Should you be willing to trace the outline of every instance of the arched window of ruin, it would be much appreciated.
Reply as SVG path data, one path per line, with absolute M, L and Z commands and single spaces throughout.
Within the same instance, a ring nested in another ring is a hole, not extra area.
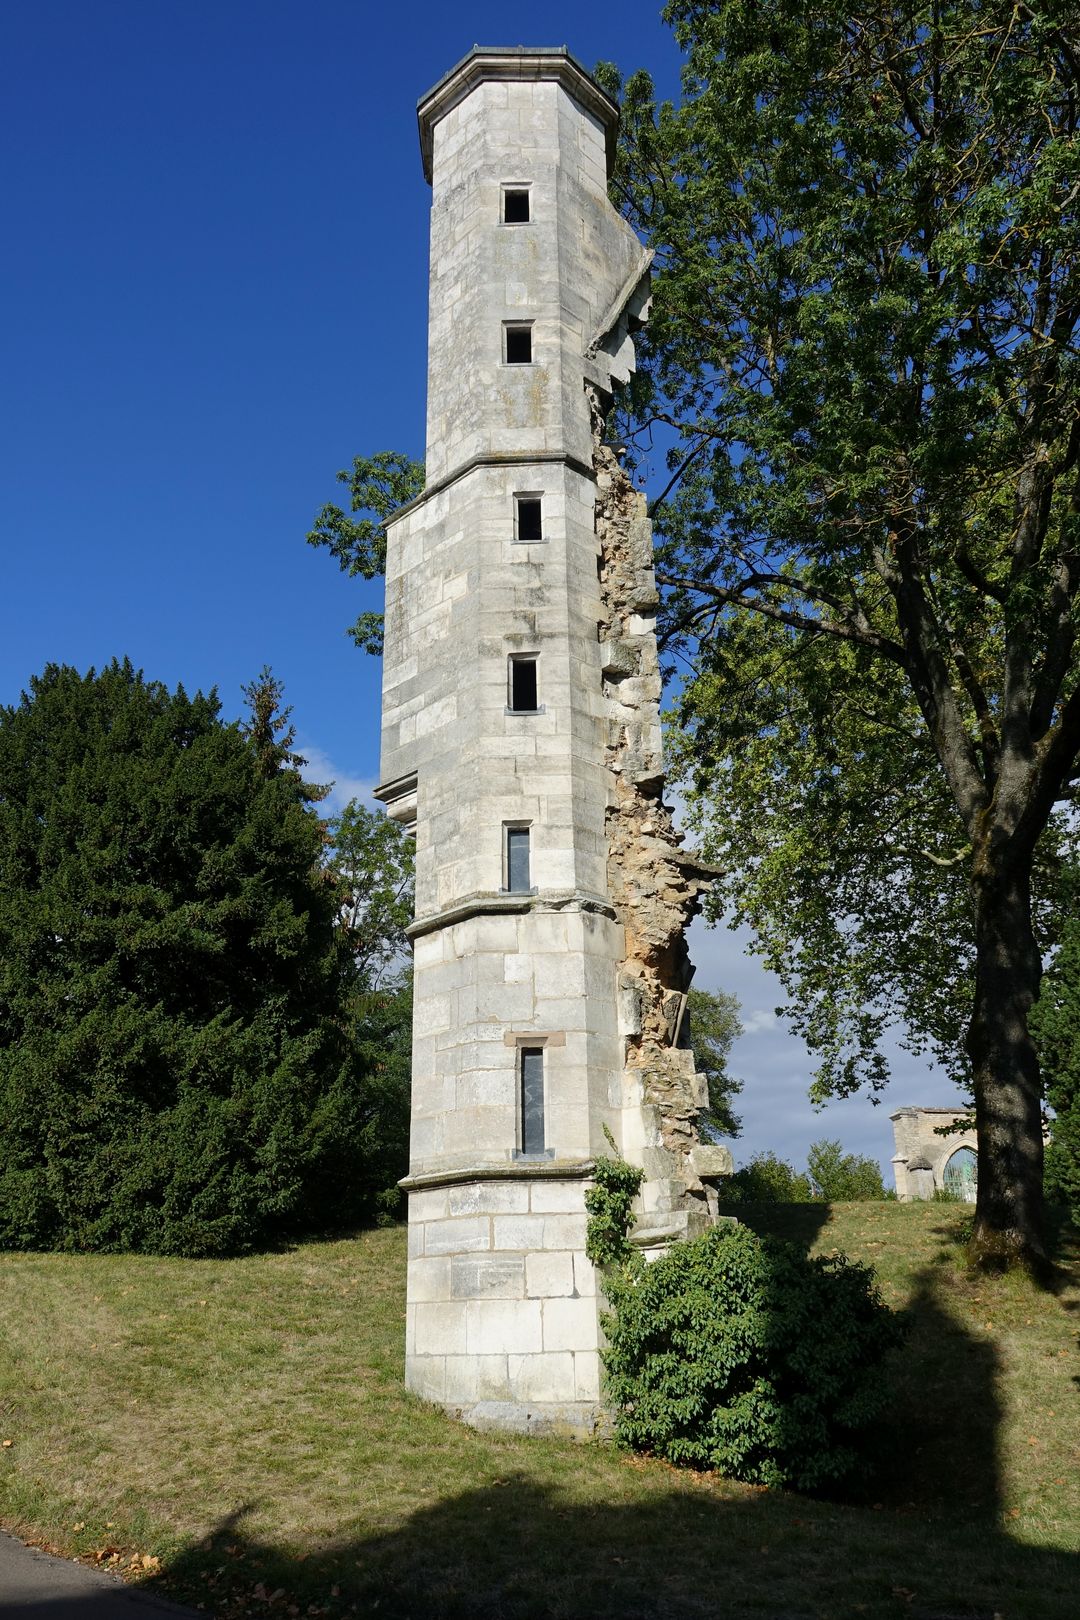
M 977 1155 L 971 1147 L 964 1146 L 957 1149 L 950 1157 L 945 1166 L 943 1179 L 946 1192 L 966 1202 L 975 1202 L 977 1186 Z

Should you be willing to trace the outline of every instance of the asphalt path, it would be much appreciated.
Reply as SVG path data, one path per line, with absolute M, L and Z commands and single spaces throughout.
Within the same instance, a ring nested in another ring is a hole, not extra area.
M 0 1617 L 4 1620 L 212 1620 L 207 1611 L 196 1613 L 138 1587 L 125 1585 L 118 1577 L 42 1552 L 0 1532 Z

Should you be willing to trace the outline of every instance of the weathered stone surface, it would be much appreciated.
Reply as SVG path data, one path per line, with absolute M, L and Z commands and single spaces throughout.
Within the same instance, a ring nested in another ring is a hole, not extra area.
M 962 1147 L 977 1151 L 977 1137 L 974 1129 L 950 1130 L 947 1134 L 937 1135 L 938 1129 L 958 1124 L 968 1117 L 961 1109 L 904 1107 L 890 1115 L 894 1130 L 895 1152 L 892 1160 L 897 1196 L 902 1201 L 928 1199 L 944 1188 L 946 1167 L 951 1157 Z
M 585 1256 L 584 1194 L 594 1155 L 606 1151 L 605 1131 L 647 1172 L 641 1222 L 685 1235 L 706 1221 L 708 1193 L 692 1158 L 703 1085 L 680 1041 L 689 971 L 682 934 L 708 876 L 681 847 L 664 803 L 651 537 L 643 506 L 599 432 L 604 403 L 633 370 L 633 332 L 647 314 L 649 257 L 607 198 L 607 155 L 617 111 L 564 51 L 475 51 L 422 101 L 420 119 L 432 191 L 426 492 L 388 523 L 381 795 L 391 815 L 416 831 L 415 975 L 406 1364 L 409 1387 L 480 1424 L 592 1433 L 599 1411 L 597 1279 Z M 543 1047 L 543 1156 L 524 1153 L 521 1050 Z M 507 701 L 511 659 L 536 657 L 538 710 L 523 713 Z M 530 828 L 529 885 L 507 892 L 506 827 Z M 503 332 L 508 321 L 532 323 L 532 364 L 508 365 Z M 505 222 L 500 205 L 504 186 L 529 188 L 529 223 Z M 521 500 L 541 502 L 541 539 L 521 534 Z
M 607 761 L 614 785 L 606 817 L 609 892 L 624 930 L 625 954 L 618 971 L 620 1030 L 625 1037 L 625 1069 L 639 1084 L 643 1106 L 653 1121 L 645 1139 L 663 1152 L 645 1163 L 650 1178 L 669 1183 L 665 1193 L 646 1190 L 646 1201 L 687 1210 L 691 1232 L 708 1223 L 708 1206 L 693 1156 L 699 1145 L 697 1120 L 703 1101 L 691 1054 L 677 1045 L 692 971 L 685 939 L 686 926 L 699 910 L 713 870 L 685 850 L 662 794 L 664 782 L 659 707 L 661 685 L 656 641 L 649 615 L 656 605 L 651 536 L 645 503 L 605 438 L 605 400 L 599 389 L 588 388 L 597 486 L 595 523 L 600 546 L 600 581 L 604 615 L 599 632 L 605 659 L 604 690 L 609 702 Z
M 697 1176 L 704 1179 L 726 1177 L 733 1173 L 733 1163 L 731 1151 L 724 1145 L 698 1142 L 690 1151 L 689 1158 L 693 1169 Z

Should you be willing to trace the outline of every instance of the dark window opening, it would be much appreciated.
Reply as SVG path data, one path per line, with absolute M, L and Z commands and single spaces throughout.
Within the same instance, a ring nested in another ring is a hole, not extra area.
M 521 1127 L 521 1151 L 526 1154 L 543 1154 L 545 1149 L 544 1086 L 544 1049 L 523 1047 L 520 1051 Z
M 532 324 L 508 324 L 505 328 L 505 356 L 507 364 L 523 365 L 532 363 Z
M 505 831 L 506 843 L 506 889 L 513 893 L 528 893 L 530 889 L 530 828 L 521 826 L 507 826 Z
M 542 505 L 541 496 L 515 496 L 515 518 L 516 538 L 520 541 L 538 541 L 542 539 Z
M 530 192 L 526 189 L 508 189 L 503 191 L 503 219 L 505 223 L 525 223 L 530 221 Z
M 515 711 L 536 711 L 538 707 L 538 680 L 537 659 L 533 657 L 512 656 L 509 665 L 509 708 Z

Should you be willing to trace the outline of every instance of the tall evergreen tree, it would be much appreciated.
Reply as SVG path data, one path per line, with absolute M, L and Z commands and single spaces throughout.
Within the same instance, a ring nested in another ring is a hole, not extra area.
M 362 1212 L 363 1098 L 341 1011 L 349 980 L 349 952 L 339 922 L 337 889 L 322 865 L 324 832 L 290 756 L 274 753 L 221 718 L 217 696 L 169 691 L 123 662 L 83 676 L 69 667 L 49 666 L 17 704 L 0 710 L 0 1242 L 7 1245 L 196 1254 L 236 1251 L 301 1224 L 342 1220 Z M 277 737 L 272 708 L 257 724 Z

